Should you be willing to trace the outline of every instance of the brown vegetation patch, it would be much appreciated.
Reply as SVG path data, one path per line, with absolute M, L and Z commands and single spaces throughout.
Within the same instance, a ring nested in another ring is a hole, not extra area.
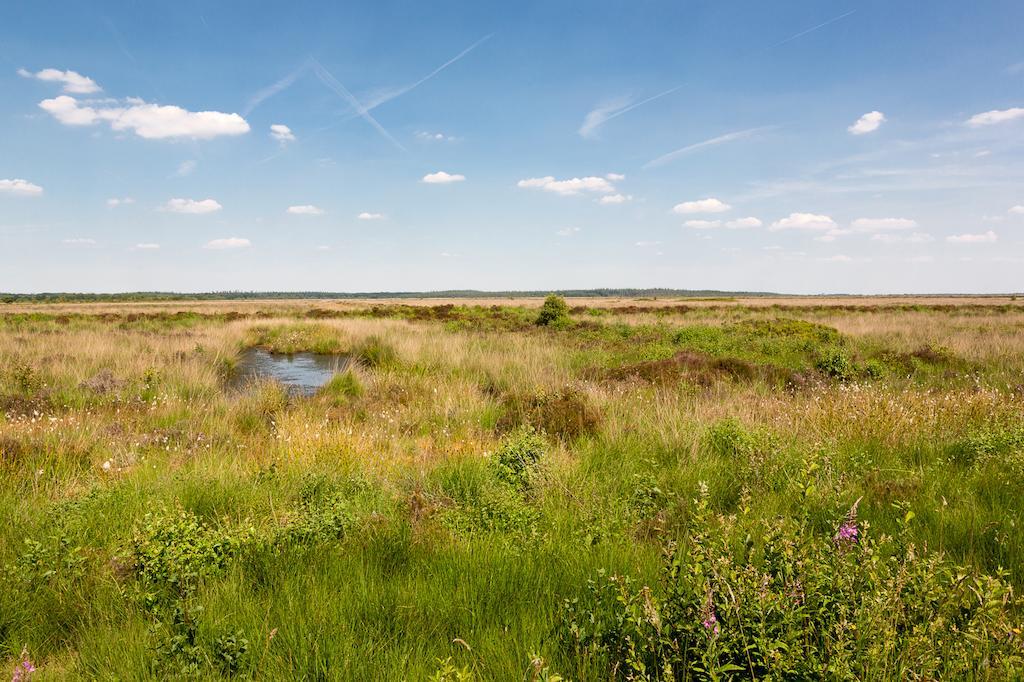
M 123 387 L 124 381 L 117 379 L 109 369 L 104 369 L 92 377 L 80 383 L 79 388 L 85 389 L 97 394 L 107 394 L 118 390 Z
M 554 392 L 537 394 L 507 394 L 502 399 L 503 412 L 496 425 L 499 432 L 506 432 L 520 426 L 531 426 L 546 433 L 551 436 L 565 440 L 571 440 L 583 435 L 595 432 L 600 425 L 600 415 L 583 393 L 574 387 L 566 387 Z
M 703 386 L 709 386 L 722 379 L 744 382 L 763 381 L 770 383 L 803 386 L 810 381 L 811 377 L 769 364 L 757 364 L 736 358 L 718 358 L 692 351 L 680 351 L 671 357 L 661 360 L 646 361 L 627 365 L 609 370 L 604 376 L 616 380 L 638 379 L 655 383 L 669 383 L 685 381 Z

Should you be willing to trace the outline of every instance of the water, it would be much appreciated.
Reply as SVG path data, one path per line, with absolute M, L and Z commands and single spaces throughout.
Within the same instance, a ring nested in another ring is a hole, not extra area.
M 259 348 L 249 348 L 242 353 L 230 383 L 233 388 L 240 389 L 257 380 L 264 379 L 271 379 L 283 384 L 291 395 L 311 396 L 337 373 L 345 368 L 348 363 L 348 357 L 342 356 L 303 352 L 291 354 L 275 354 Z

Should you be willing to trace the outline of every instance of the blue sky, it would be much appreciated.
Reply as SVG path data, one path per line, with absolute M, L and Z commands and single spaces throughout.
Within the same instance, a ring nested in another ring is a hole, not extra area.
M 1024 289 L 1024 3 L 1015 0 L 704 2 L 339 3 L 8 1 L 0 9 L 0 291 L 532 289 L 647 286 L 810 293 L 999 292 Z

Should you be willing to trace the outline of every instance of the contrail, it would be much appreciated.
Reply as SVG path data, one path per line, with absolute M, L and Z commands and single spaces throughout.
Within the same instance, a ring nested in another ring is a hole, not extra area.
M 431 79 L 453 64 L 459 61 L 476 48 L 491 38 L 495 34 L 491 33 L 478 40 L 438 67 L 423 77 L 411 84 L 386 93 L 367 103 L 364 108 L 368 111 L 371 111 L 381 105 L 407 93 Z
M 307 60 L 291 73 L 271 85 L 256 93 L 249 101 L 243 111 L 243 115 L 247 116 L 260 104 L 267 99 L 289 87 L 310 67 L 310 62 Z
M 348 102 L 351 107 L 365 120 L 369 123 L 384 137 L 402 151 L 407 151 L 370 113 L 368 109 L 361 104 L 350 91 L 327 71 L 314 57 L 310 56 L 309 61 L 317 77 L 329 88 Z
M 638 107 L 673 93 L 682 88 L 686 84 L 681 84 L 670 89 L 647 98 L 636 103 L 624 106 L 618 109 L 611 109 L 612 113 L 604 113 L 609 110 L 600 108 L 591 111 L 586 117 L 578 132 L 582 137 L 589 137 L 601 126 L 608 121 L 629 112 Z
M 766 49 L 773 49 L 797 39 L 801 37 L 845 18 L 855 13 L 858 10 L 854 9 L 811 28 L 807 29 L 771 46 Z
M 761 132 L 775 128 L 777 126 L 764 126 L 732 132 L 697 143 L 686 146 L 658 157 L 644 164 L 642 168 L 647 169 L 653 167 L 662 165 L 679 157 L 701 148 L 717 145 L 749 137 Z

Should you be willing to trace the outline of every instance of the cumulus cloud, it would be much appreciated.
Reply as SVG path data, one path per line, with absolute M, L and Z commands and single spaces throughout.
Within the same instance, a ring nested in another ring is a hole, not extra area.
M 552 176 L 546 176 L 537 178 L 529 178 L 518 181 L 517 186 L 521 188 L 536 189 L 551 192 L 565 196 L 578 195 L 585 192 L 604 194 L 616 194 L 616 189 L 608 177 L 588 176 L 587 177 L 558 180 Z
M 762 220 L 751 216 L 730 221 L 725 222 L 724 226 L 729 229 L 736 229 L 757 228 L 762 226 Z
M 775 222 L 770 226 L 770 230 L 774 231 L 790 229 L 809 230 L 832 230 L 837 229 L 836 223 L 830 216 L 808 213 L 792 213 L 787 217 L 779 220 Z
M 855 135 L 861 135 L 876 131 L 886 119 L 885 115 L 881 112 L 877 111 L 872 111 L 863 115 L 853 124 L 848 127 L 848 132 Z
M 322 215 L 326 212 L 324 210 L 314 205 L 294 205 L 287 208 L 287 213 L 295 215 L 308 215 L 317 216 Z
M 238 114 L 213 111 L 192 112 L 176 106 L 151 104 L 138 99 L 128 99 L 124 105 L 92 104 L 84 105 L 74 98 L 66 95 L 40 101 L 39 107 L 50 114 L 62 124 L 72 126 L 89 126 L 102 122 L 108 123 L 113 131 L 129 131 L 144 139 L 210 139 L 224 135 L 231 136 L 247 133 L 250 129 L 249 124 Z
M 971 117 L 966 123 L 967 126 L 974 128 L 982 127 L 1007 122 L 1018 119 L 1024 118 L 1024 108 L 1015 107 L 1003 110 L 993 110 L 977 114 Z
M 568 237 L 577 234 L 582 230 L 578 227 L 566 227 L 560 229 L 556 231 L 556 235 L 563 237 Z
M 695 219 L 691 220 L 684 221 L 684 226 L 693 229 L 710 229 L 719 228 L 722 223 L 718 220 L 702 220 Z
M 185 214 L 206 214 L 216 212 L 222 210 L 222 206 L 215 200 L 211 199 L 197 200 L 182 198 L 172 198 L 160 209 L 164 211 Z
M 635 241 L 635 246 L 642 248 L 661 245 L 662 241 Z
M 934 241 L 934 237 L 929 234 L 920 232 L 916 232 L 908 235 L 885 233 L 874 234 L 870 240 L 886 244 L 908 243 L 917 244 L 928 243 Z
M 157 243 L 137 243 L 134 248 L 136 250 L 158 250 L 162 247 Z
M 602 196 L 597 202 L 603 205 L 610 205 L 626 203 L 633 199 L 632 195 L 626 195 L 619 193 L 615 194 Z
M 365 211 L 358 214 L 357 218 L 360 220 L 382 220 L 385 216 L 381 213 L 369 212 L 365 212 Z
M 293 132 L 287 125 L 281 124 L 272 124 L 270 127 L 270 135 L 283 146 L 290 142 L 294 142 L 296 138 Z
M 54 68 L 49 68 L 33 73 L 23 69 L 18 69 L 18 74 L 26 78 L 32 78 L 44 81 L 61 83 L 64 92 L 75 94 L 92 94 L 102 90 L 95 81 L 90 78 L 71 70 L 62 71 Z
M 1016 205 L 1007 210 L 1012 214 L 1024 215 L 1024 205 Z
M 106 200 L 107 206 L 113 208 L 123 205 L 133 204 L 136 201 L 132 198 L 128 197 L 122 198 L 110 198 Z
M 998 238 L 997 234 L 990 230 L 983 233 L 968 233 L 964 234 L 947 236 L 946 241 L 950 243 L 959 244 L 988 243 L 996 242 Z
M 230 237 L 211 240 L 205 244 L 203 248 L 213 250 L 221 250 L 245 248 L 250 247 L 251 243 L 249 239 L 236 237 Z
M 720 213 L 730 210 L 732 207 L 716 198 L 705 198 L 705 199 L 683 202 L 674 206 L 673 211 L 678 214 Z
M 91 238 L 80 238 L 68 238 L 62 239 L 62 243 L 67 245 L 80 246 L 90 246 L 96 244 L 96 240 Z
M 439 172 L 430 173 L 422 177 L 422 183 L 433 184 L 447 184 L 461 182 L 466 179 L 464 175 L 460 174 L 453 174 L 443 171 L 437 171 Z
M 852 228 L 859 232 L 873 232 L 912 229 L 918 226 L 915 220 L 903 218 L 860 218 L 855 220 L 851 224 Z
M 453 136 L 438 132 L 418 131 L 416 134 L 417 139 L 429 142 L 452 142 L 458 139 Z
M 23 179 L 17 178 L 13 179 L 0 179 L 0 193 L 8 193 L 23 196 L 39 196 L 43 194 L 43 188 L 40 186 Z
M 842 262 L 844 263 L 853 261 L 853 258 L 844 254 L 838 254 L 820 259 L 824 262 Z

